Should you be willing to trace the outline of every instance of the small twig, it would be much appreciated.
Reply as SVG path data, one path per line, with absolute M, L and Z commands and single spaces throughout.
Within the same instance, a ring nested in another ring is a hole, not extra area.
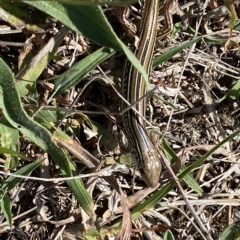
M 178 179 L 172 170 L 171 166 L 170 166 L 169 162 L 166 158 L 162 152 L 160 152 L 160 154 L 167 168 L 167 169 L 171 175 L 176 184 L 176 185 L 181 193 L 182 196 L 185 202 L 188 207 L 188 208 L 192 214 L 198 224 L 198 225 L 201 229 L 201 231 L 198 227 L 197 230 L 199 233 L 203 238 L 204 239 L 213 240 L 209 233 L 205 228 L 205 227 L 202 223 L 192 206 L 190 205 L 185 193 L 180 184 Z
M 3 45 L 8 46 L 13 46 L 20 47 L 32 45 L 29 43 L 24 43 L 12 42 L 4 41 L 0 41 L 0 45 L 1 45 L 5 46 Z

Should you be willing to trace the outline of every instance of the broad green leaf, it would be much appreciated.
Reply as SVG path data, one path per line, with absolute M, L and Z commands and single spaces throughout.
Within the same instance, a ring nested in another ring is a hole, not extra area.
M 78 33 L 82 34 L 86 37 L 100 45 L 117 50 L 122 50 L 126 55 L 130 62 L 140 71 L 147 83 L 148 77 L 146 72 L 132 52 L 128 48 L 118 37 L 115 33 L 113 29 L 108 21 L 105 16 L 100 6 L 77 6 L 62 4 L 58 2 L 50 1 L 24 1 L 24 2 L 45 12 L 52 16 L 70 28 Z
M 102 10 L 98 5 L 92 6 L 76 6 L 64 4 L 57 1 L 22 1 L 54 17 L 58 20 L 63 23 L 70 28 L 78 33 L 82 34 L 100 45 L 116 49 L 121 51 L 120 41 L 115 34 L 111 26 L 108 22 Z
M 29 9 L 26 8 L 26 5 L 20 2 L 14 1 L 15 2 L 9 1 L 1 1 L 0 7 L 0 11 L 1 19 L 13 26 L 17 29 L 22 29 L 27 30 L 31 32 L 43 33 L 48 27 L 48 25 L 45 21 L 47 17 L 45 13 L 41 12 L 38 12 L 38 14 L 29 14 Z
M 125 153 L 127 154 L 122 154 L 119 159 L 119 163 L 124 164 L 129 166 L 133 166 L 135 165 L 132 154 L 130 153 Z
M 239 239 L 240 235 L 240 221 L 237 221 L 230 225 L 225 229 L 224 230 L 221 235 L 220 234 L 219 240 L 235 240 Z
M 8 148 L 5 148 L 0 146 L 0 153 L 7 154 L 17 157 L 24 159 L 28 161 L 33 161 L 24 155 L 22 154 L 21 154 L 18 152 L 16 152 Z
M 178 32 L 180 32 L 180 31 L 183 27 L 183 26 L 182 22 L 179 22 L 175 24 L 173 28 L 173 30 L 170 36 L 170 39 L 173 39 Z
M 173 233 L 169 230 L 168 230 L 164 233 L 163 240 L 175 240 Z
M 55 110 L 42 110 L 35 115 L 34 118 L 37 122 L 41 123 L 46 122 L 51 122 L 55 123 L 62 119 L 64 115 L 64 113 L 60 111 L 56 110 L 58 109 L 56 107 Z
M 75 176 L 77 172 L 74 166 L 70 160 L 67 156 L 65 151 L 56 144 L 52 137 L 50 133 L 47 129 L 35 122 L 27 115 L 22 106 L 19 95 L 16 88 L 15 84 L 15 80 L 13 74 L 9 68 L 4 61 L 0 58 L 0 106 L 4 115 L 11 125 L 19 130 L 23 134 L 49 154 L 52 158 L 59 166 L 62 173 L 64 177 L 70 177 Z M 84 187 L 82 181 L 79 179 L 75 179 L 71 180 L 67 180 L 67 183 L 72 190 L 81 206 L 94 221 L 95 223 L 96 219 L 94 209 L 94 205 L 90 195 Z
M 100 140 L 109 151 L 113 151 L 117 146 L 118 144 L 111 133 L 105 128 L 100 124 L 96 122 L 92 122 L 93 124 L 93 130 L 97 132 Z
M 89 240 L 103 239 L 101 238 L 105 235 L 101 235 L 103 236 L 101 237 L 100 233 L 95 230 L 96 229 L 92 229 L 87 231 L 85 237 L 84 235 L 84 239 Z

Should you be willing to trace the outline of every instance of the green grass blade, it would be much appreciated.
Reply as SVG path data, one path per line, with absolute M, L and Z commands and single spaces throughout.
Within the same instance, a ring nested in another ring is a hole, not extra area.
M 164 233 L 163 240 L 175 240 L 173 233 L 169 230 L 168 230 Z
M 14 173 L 15 175 L 19 175 L 26 176 L 28 175 L 40 165 L 43 161 L 42 159 L 35 161 L 23 167 Z M 2 187 L 3 190 L 8 190 L 8 191 L 14 188 L 22 179 L 15 176 L 10 176 L 3 182 Z
M 238 80 L 228 91 L 219 101 L 219 103 L 223 101 L 224 100 L 229 97 L 230 98 L 235 101 L 239 100 L 240 96 L 240 80 Z
M 180 161 L 178 157 L 172 149 L 167 143 L 165 139 L 163 138 L 162 144 L 163 146 L 163 150 L 165 154 L 167 159 L 170 160 L 171 164 L 173 164 L 177 162 L 178 161 Z M 202 193 L 203 191 L 199 184 L 197 182 L 194 178 L 191 173 L 188 173 L 183 179 L 186 184 L 192 189 L 196 192 L 198 193 Z M 182 166 L 182 169 L 186 169 L 186 167 L 184 166 Z
M 17 88 L 20 95 L 21 96 L 22 96 L 26 95 L 29 90 L 38 78 L 49 63 L 53 58 L 57 50 L 68 31 L 67 27 L 65 30 L 61 32 L 60 32 L 51 38 L 48 43 L 43 47 L 39 53 L 34 56 L 18 74 L 16 74 L 16 78 L 20 79 L 24 79 L 17 82 Z M 51 41 L 54 41 L 54 46 L 53 48 L 50 52 L 48 44 L 52 45 L 51 44 Z M 43 50 L 46 49 L 48 50 Z
M 0 145 L 0 153 L 7 154 L 17 157 L 24 159 L 28 161 L 31 161 L 31 159 L 30 159 L 24 155 L 18 152 L 12 150 L 8 148 L 2 147 Z
M 132 212 L 132 218 L 135 219 L 142 213 L 140 212 L 148 210 L 153 207 L 164 197 L 168 194 L 168 192 L 172 190 L 175 186 L 175 183 L 172 179 L 168 184 L 155 193 L 150 197 L 143 203 L 134 208 Z M 240 134 L 240 129 L 230 135 L 218 144 L 205 154 L 192 164 L 185 169 L 178 175 L 178 179 L 182 180 L 185 176 L 197 167 L 201 165 L 210 155 L 214 153 L 215 149 L 216 150 L 224 144 L 228 142 L 238 135 Z
M 12 217 L 11 208 L 11 204 L 9 196 L 6 193 L 1 200 L 1 210 L 3 213 L 5 217 L 10 228 L 11 230 L 12 228 L 12 223 L 13 225 Z
M 12 221 L 11 204 L 10 200 L 7 194 L 5 193 L 1 200 L 1 209 L 9 225 L 11 229 L 12 227 Z M 14 188 L 22 179 L 15 176 L 10 176 L 4 181 L 1 188 L 1 192 L 5 192 L 10 190 Z M 17 171 L 16 170 L 15 175 L 19 175 L 26 176 L 29 174 L 40 165 L 43 161 L 44 160 L 37 160 L 39 161 L 35 161 L 23 167 Z
M 164 53 L 160 55 L 155 58 L 154 57 L 153 64 L 153 68 L 154 68 L 170 59 L 178 53 L 183 50 L 189 47 L 203 38 L 202 36 L 198 37 L 197 37 L 189 41 L 184 42 L 179 45 L 180 46 L 175 46 Z
M 57 89 L 55 96 L 57 96 L 63 93 L 67 90 L 73 87 L 80 82 L 85 75 L 95 69 L 97 65 L 111 56 L 116 52 L 112 49 L 108 49 L 110 48 L 103 47 L 86 57 L 82 60 L 75 64 L 69 69 L 67 74 L 65 74 L 62 76 L 58 77 L 55 83 L 55 89 Z

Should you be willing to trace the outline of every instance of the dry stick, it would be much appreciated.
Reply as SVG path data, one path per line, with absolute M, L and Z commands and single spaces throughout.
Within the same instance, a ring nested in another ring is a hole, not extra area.
M 21 218 L 26 215 L 27 215 L 32 212 L 36 210 L 37 208 L 37 206 L 36 206 L 32 208 L 12 218 L 13 222 L 20 218 Z M 1 232 L 3 228 L 4 228 L 5 226 L 6 230 L 10 229 L 10 228 L 7 222 L 3 222 L 5 223 L 1 223 L 0 226 Z M 17 228 L 13 225 L 13 227 L 12 225 L 13 229 Z M 27 217 L 26 220 L 23 221 L 25 222 L 27 221 Z
M 172 171 L 171 167 L 168 165 L 168 161 L 165 160 L 164 156 L 162 156 L 167 167 L 169 171 L 172 175 L 183 197 L 186 202 L 186 203 L 189 208 L 189 209 L 193 215 L 199 226 L 206 236 L 203 236 L 199 229 L 198 230 L 201 235 L 202 235 L 204 239 L 213 240 L 205 228 L 205 227 L 198 216 L 193 208 L 189 203 L 188 200 L 185 195 L 183 190 L 180 185 L 175 175 Z M 191 53 L 195 47 L 196 45 L 196 43 L 194 43 L 192 47 L 191 47 L 189 51 L 185 62 L 180 75 L 180 79 L 178 83 L 178 88 L 180 88 L 181 80 L 184 70 L 186 66 Z M 173 113 L 173 109 L 172 108 L 167 126 L 167 130 L 169 128 L 170 122 L 172 118 Z M 197 34 L 202 18 L 203 14 L 200 18 L 199 24 L 196 27 L 196 34 Z M 176 104 L 177 96 L 177 94 L 174 99 L 174 104 Z M 205 8 L 203 9 L 206 9 L 206 5 L 205 3 Z M 162 153 L 161 155 L 163 155 Z M 204 15 L 204 12 L 203 13 Z
M 111 169 L 110 167 L 105 169 L 94 173 L 85 174 L 81 174 L 74 176 L 70 177 L 54 178 L 46 178 L 34 177 L 22 175 L 11 173 L 7 173 L 3 171 L 0 171 L 0 174 L 14 177 L 19 178 L 26 180 L 33 180 L 45 182 L 59 182 L 76 179 L 80 179 L 94 177 L 104 177 L 112 175 L 113 171 L 113 169 Z M 82 160 L 84 158 L 81 156 L 79 156 L 77 158 Z M 62 147 L 65 146 L 64 148 L 66 149 L 66 146 L 64 145 L 62 143 Z M 76 158 L 76 154 L 72 154 L 75 156 Z M 82 153 L 80 151 L 79 155 Z M 70 153 L 70 150 L 69 151 Z
M 198 228 L 192 219 L 180 208 L 174 207 L 173 205 L 173 208 L 181 212 L 193 225 L 197 230 Z
M 200 229 L 197 228 L 198 232 L 202 235 L 204 239 L 212 240 L 213 239 L 209 236 L 208 238 L 208 234 L 210 234 L 206 231 L 204 226 L 201 221 L 196 214 L 194 210 L 190 205 L 188 202 L 187 198 L 184 195 L 183 189 L 181 187 L 173 172 L 172 171 L 171 167 L 168 164 L 168 169 L 170 169 L 170 173 L 173 175 L 173 179 L 175 179 L 177 186 L 181 189 L 179 190 L 183 193 L 183 197 L 186 202 L 186 203 L 193 215 L 196 220 L 204 233 L 206 234 L 207 238 L 201 233 Z M 110 84 L 113 89 L 117 94 L 124 102 L 128 104 L 129 107 L 123 110 L 120 114 L 120 115 L 131 108 L 133 111 L 146 121 L 146 123 L 150 125 L 151 127 L 155 128 L 142 116 L 139 113 L 133 106 L 136 104 L 137 104 L 137 102 L 133 104 L 132 105 L 128 102 L 120 95 L 111 82 L 110 80 L 109 82 Z M 108 80 L 108 78 L 101 69 L 102 68 L 98 67 L 99 69 L 103 74 Z M 142 98 L 137 101 L 139 101 L 144 97 L 146 97 L 147 96 L 143 96 Z M 186 60 L 185 64 L 185 66 L 187 62 Z M 183 74 L 183 70 L 182 72 L 181 76 Z M 189 54 L 190 56 L 190 52 L 191 52 L 190 50 Z M 175 100 L 176 102 L 176 97 Z M 161 156 L 164 157 L 166 156 Z M 164 161 L 167 162 L 169 161 Z
M 66 110 L 66 112 L 62 118 L 62 119 L 58 124 L 56 127 L 56 128 L 60 127 L 60 126 L 64 120 L 67 116 L 69 112 L 69 111 L 73 111 L 73 107 L 78 101 L 80 97 L 86 89 L 91 83 L 97 79 L 98 79 L 99 75 L 98 73 L 96 76 L 95 76 L 87 82 L 81 90 L 74 99 L 69 108 L 67 112 Z M 101 114 L 105 115 L 103 114 L 109 115 L 103 112 L 100 112 L 100 114 Z M 88 113 L 91 111 L 87 111 Z M 85 111 L 80 111 L 83 112 Z M 76 112 L 75 110 L 74 112 Z M 95 112 L 94 113 L 95 115 Z
M 75 139 L 73 143 L 74 144 L 69 144 L 63 140 L 58 138 L 55 139 L 56 143 L 67 150 L 76 157 L 81 160 L 93 171 L 97 168 L 99 164 L 99 160 L 82 147 Z M 125 207 L 127 206 L 127 202 L 125 197 L 116 179 L 113 175 L 109 176 L 102 177 L 120 194 L 121 198 L 121 205 L 124 206 L 125 211 L 124 212 L 125 216 L 123 216 L 125 221 L 129 221 L 130 219 L 130 215 L 129 210 Z M 131 226 L 131 224 L 128 225 Z
M 190 211 L 194 217 L 196 221 L 201 228 L 201 230 L 200 229 L 195 225 L 194 225 L 197 230 L 199 233 L 203 238 L 203 239 L 208 239 L 210 240 L 212 238 L 205 238 L 205 236 L 203 235 L 205 234 L 207 236 L 210 234 L 206 231 L 204 226 L 196 214 L 195 210 L 193 208 L 189 203 L 184 191 L 181 186 L 178 179 L 172 170 L 171 165 L 170 167 L 169 162 L 165 157 L 165 156 L 161 151 L 160 154 L 165 164 L 167 169 L 171 175 L 177 186 L 179 190 L 180 191 L 183 198 Z M 203 233 L 204 231 L 204 234 L 201 232 L 202 229 Z
M 82 89 L 77 95 L 71 104 L 69 108 L 69 110 L 72 110 L 73 107 L 77 102 L 82 94 L 89 85 L 94 81 L 95 81 L 95 78 L 93 78 L 87 82 Z M 56 127 L 57 128 L 59 128 L 66 117 L 67 117 L 68 113 L 66 110 L 66 113 L 64 115 L 61 120 Z
M 75 156 L 84 161 L 85 163 L 88 162 L 87 166 L 91 169 L 94 170 L 93 168 L 95 167 L 96 168 L 99 164 L 99 160 L 95 157 L 92 155 L 79 144 L 75 141 L 78 144 L 74 147 L 75 146 L 73 146 L 64 142 L 65 141 L 62 141 L 58 142 L 58 144 L 63 146 L 64 147 L 71 153 Z M 103 177 L 119 194 L 121 197 L 121 205 L 125 210 L 123 216 L 124 221 L 131 221 L 130 218 L 130 214 L 126 197 L 124 195 L 120 186 L 119 185 L 115 176 L 111 175 L 112 176 L 107 176 Z M 90 159 L 95 162 L 93 162 L 93 163 L 88 159 Z M 126 226 L 131 226 L 131 224 L 129 224 Z M 77 146 L 78 148 L 78 150 L 75 148 Z M 131 232 L 129 231 L 128 231 L 129 233 Z
M 26 183 L 26 176 L 21 176 L 25 179 L 24 180 L 17 189 L 17 190 L 11 199 L 11 205 L 13 205 L 17 199 L 17 198 L 19 194 L 22 190 L 24 187 Z M 3 176 L 8 175 L 8 173 L 3 171 L 0 171 L 3 175 Z M 3 220 L 4 220 L 5 216 L 1 216 L 0 221 L 1 224 Z
M 39 108 L 34 114 L 32 117 L 32 118 L 39 112 L 44 108 L 44 106 L 49 104 L 55 96 L 55 95 L 58 90 L 60 86 L 51 94 L 51 95 L 47 101 L 41 106 Z M 68 69 L 70 69 L 70 68 L 74 62 L 75 61 L 75 57 L 77 49 L 78 34 L 76 34 L 76 36 L 75 47 L 70 59 L 69 63 L 68 64 Z M 60 122 L 60 124 L 56 127 L 58 128 L 62 122 L 63 122 L 65 117 L 66 117 L 67 113 L 66 113 L 63 118 Z M 62 81 L 63 81 L 67 78 L 67 74 L 66 74 L 63 79 Z M 66 30 L 63 28 L 59 31 L 63 32 Z M 67 71 L 68 73 L 68 70 Z M 50 81 L 50 78 L 49 79 Z
M 18 47 L 29 46 L 32 44 L 28 43 L 24 43 L 12 42 L 4 41 L 0 41 L 0 45 L 5 46 L 14 46 Z
M 67 33 L 68 29 L 67 27 L 62 27 L 48 42 L 41 51 L 39 51 L 37 55 L 32 59 L 33 61 L 29 64 L 31 65 L 26 67 L 30 68 L 36 65 L 36 63 L 40 61 L 45 55 L 47 51 L 52 51 L 52 50 L 54 47 L 55 43 Z M 38 110 L 31 116 L 32 120 L 36 114 L 42 110 L 44 106 L 50 102 L 53 98 L 55 94 L 58 89 L 57 88 L 54 92 L 46 102 L 46 103 L 39 107 Z M 24 74 L 25 71 L 27 70 L 24 68 L 14 77 L 21 79 Z M 65 76 L 66 78 L 66 75 Z

